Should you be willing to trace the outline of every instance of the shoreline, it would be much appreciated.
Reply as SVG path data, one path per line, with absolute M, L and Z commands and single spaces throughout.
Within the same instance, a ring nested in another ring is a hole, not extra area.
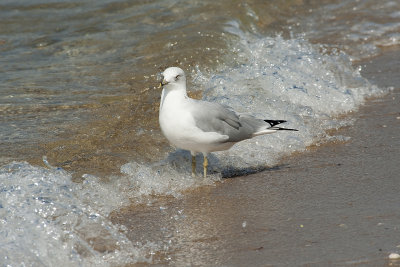
M 177 266 L 197 265 L 202 266 L 305 266 L 348 265 L 379 266 L 400 266 L 400 260 L 388 260 L 388 254 L 400 252 L 400 223 L 399 207 L 400 199 L 399 188 L 400 128 L 400 90 L 397 88 L 384 97 L 369 100 L 352 115 L 356 120 L 353 126 L 338 130 L 338 134 L 352 137 L 349 142 L 323 146 L 286 158 L 282 164 L 264 172 L 227 179 L 213 187 L 198 188 L 178 199 L 159 199 L 150 206 L 131 206 L 115 212 L 110 216 L 112 221 L 126 226 L 129 240 L 143 242 L 157 240 L 169 244 L 168 249 L 155 255 L 155 262 Z M 400 58 L 398 54 L 389 52 L 364 64 L 362 73 L 379 86 L 393 86 L 399 84 L 395 72 Z

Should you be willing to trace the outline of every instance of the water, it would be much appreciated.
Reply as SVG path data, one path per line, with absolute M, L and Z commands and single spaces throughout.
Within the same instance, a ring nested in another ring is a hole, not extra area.
M 354 62 L 379 55 L 383 49 L 399 46 L 400 4 L 396 1 L 315 1 L 305 4 L 301 1 L 283 1 L 279 3 L 228 1 L 157 1 L 135 2 L 111 1 L 3 1 L 0 5 L 0 151 L 0 182 L 1 243 L 0 262 L 4 265 L 50 266 L 60 263 L 71 265 L 122 265 L 126 263 L 145 262 L 156 263 L 161 253 L 168 260 L 168 251 L 174 248 L 167 240 L 133 240 L 126 237 L 123 226 L 114 225 L 108 218 L 114 211 L 132 203 L 139 205 L 153 205 L 154 198 L 165 196 L 179 197 L 186 190 L 206 185 L 213 185 L 223 177 L 254 172 L 273 166 L 284 156 L 324 142 L 346 142 L 346 136 L 330 136 L 326 131 L 351 124 L 351 118 L 340 115 L 357 110 L 367 97 L 381 95 L 391 89 L 376 87 L 363 77 Z M 210 157 L 210 178 L 194 180 L 190 175 L 189 154 L 170 147 L 159 131 L 157 114 L 160 91 L 156 88 L 159 71 L 171 65 L 181 66 L 187 72 L 191 95 L 226 104 L 241 112 L 250 112 L 260 117 L 288 120 L 288 127 L 298 128 L 299 132 L 283 133 L 256 138 L 237 145 L 227 152 L 213 153 Z M 46 154 L 51 168 L 44 166 L 42 159 Z M 174 220 L 179 220 L 185 211 L 177 211 Z

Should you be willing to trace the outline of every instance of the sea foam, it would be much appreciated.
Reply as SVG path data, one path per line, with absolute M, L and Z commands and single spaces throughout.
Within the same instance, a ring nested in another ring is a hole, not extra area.
M 59 265 L 78 266 L 103 266 L 141 261 L 145 262 L 149 260 L 146 256 L 153 247 L 151 243 L 137 246 L 127 239 L 123 232 L 124 228 L 113 224 L 107 217 L 111 209 L 119 207 L 123 202 L 107 184 L 101 183 L 93 177 L 89 178 L 83 184 L 78 184 L 71 181 L 71 175 L 62 169 L 48 169 L 40 167 L 36 167 L 24 162 L 14 162 L 0 168 L 0 226 L 0 261 L 3 266 L 55 266 Z
M 261 166 L 271 166 L 277 163 L 282 156 L 298 151 L 303 151 L 310 145 L 336 139 L 325 132 L 329 129 L 336 129 L 351 124 L 351 118 L 339 118 L 339 115 L 354 111 L 369 97 L 386 93 L 388 89 L 375 87 L 366 79 L 362 77 L 359 70 L 353 66 L 348 55 L 339 51 L 326 51 L 322 45 L 313 45 L 303 39 L 285 39 L 280 36 L 272 37 L 262 37 L 241 31 L 237 23 L 231 21 L 225 29 L 231 33 L 230 47 L 233 53 L 228 55 L 224 65 L 220 66 L 218 70 L 212 73 L 205 73 L 200 70 L 194 71 L 193 76 L 195 85 L 207 89 L 203 92 L 205 100 L 218 102 L 230 106 L 238 112 L 249 113 L 264 119 L 283 119 L 288 121 L 285 126 L 298 129 L 300 132 L 281 132 L 254 138 L 237 144 L 229 151 L 215 153 L 221 169 L 229 167 L 239 168 L 247 168 Z M 347 139 L 339 136 L 338 141 Z

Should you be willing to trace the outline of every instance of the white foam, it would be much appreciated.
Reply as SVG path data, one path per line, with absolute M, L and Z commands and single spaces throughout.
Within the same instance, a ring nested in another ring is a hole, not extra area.
M 0 260 L 4 266 L 55 266 L 60 265 L 107 266 L 115 264 L 133 263 L 140 261 L 145 262 L 149 260 L 149 251 L 155 249 L 156 245 L 151 243 L 140 246 L 134 246 L 123 233 L 123 228 L 111 223 L 107 217 L 109 211 L 121 205 L 120 194 L 116 194 L 107 186 L 91 177 L 83 184 L 78 184 L 71 182 L 71 175 L 63 170 L 41 168 L 32 166 L 27 163 L 14 162 L 0 168 L 0 179 L 1 183 L 0 192 L 0 237 L 1 243 Z
M 110 212 L 136 201 L 140 202 L 148 200 L 142 197 L 157 194 L 179 196 L 183 190 L 200 186 L 213 184 L 220 179 L 220 175 L 211 175 L 205 179 L 192 177 L 189 172 L 184 169 L 189 167 L 191 163 L 182 164 L 186 159 L 186 152 L 179 151 L 170 155 L 168 159 L 168 164 L 159 163 L 152 166 L 130 163 L 121 166 L 122 175 L 110 177 L 109 181 L 100 180 L 98 177 L 88 174 L 83 175 L 84 183 L 75 183 L 71 181 L 71 174 L 61 169 L 54 168 L 47 162 L 48 168 L 36 167 L 24 162 L 14 162 L 0 168 L 0 241 L 0 261 L 6 265 L 36 265 L 55 266 L 59 264 L 73 266 L 81 265 L 86 266 L 111 266 L 139 262 L 151 262 L 155 252 L 167 249 L 163 241 L 133 244 L 126 236 L 124 227 L 112 223 L 109 218 Z
M 201 177 L 202 165 L 202 157 L 198 156 L 196 159 L 198 163 L 197 166 L 197 172 L 199 177 L 192 177 L 191 172 L 191 157 L 189 152 L 179 150 L 170 154 L 166 160 L 150 166 L 136 163 L 136 162 L 127 163 L 121 167 L 121 171 L 129 181 L 132 188 L 134 188 L 134 192 L 132 191 L 132 195 L 138 198 L 149 195 L 171 195 L 177 197 L 179 197 L 184 190 L 206 185 L 212 185 L 222 177 L 217 173 L 208 175 L 205 179 Z M 212 170 L 213 165 L 209 166 Z
M 387 91 L 372 85 L 360 75 L 359 71 L 352 66 L 350 58 L 343 52 L 328 55 L 324 53 L 323 46 L 313 45 L 302 39 L 294 39 L 286 40 L 279 36 L 275 37 L 261 37 L 242 32 L 239 28 L 237 23 L 230 23 L 226 29 L 234 35 L 231 46 L 231 50 L 235 51 L 234 57 L 226 59 L 227 64 L 222 66 L 216 73 L 204 73 L 199 70 L 193 73 L 194 81 L 199 87 L 207 88 L 204 95 L 206 100 L 219 102 L 228 105 L 240 112 L 252 113 L 260 118 L 271 119 L 284 119 L 289 122 L 284 126 L 300 129 L 300 132 L 282 132 L 275 134 L 258 137 L 235 145 L 230 151 L 215 153 L 221 169 L 231 166 L 238 168 L 247 168 L 257 166 L 270 166 L 277 163 L 280 158 L 295 151 L 302 151 L 309 145 L 320 142 L 325 139 L 335 139 L 325 134 L 326 129 L 335 129 L 349 124 L 351 120 L 338 119 L 334 116 L 355 110 L 364 102 L 366 97 L 381 94 Z M 346 141 L 347 137 L 339 137 L 337 141 Z

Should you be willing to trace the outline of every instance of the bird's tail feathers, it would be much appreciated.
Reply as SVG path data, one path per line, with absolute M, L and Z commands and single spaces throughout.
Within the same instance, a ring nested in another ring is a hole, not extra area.
M 285 120 L 257 120 L 258 125 L 259 129 L 251 135 L 254 136 L 252 137 L 267 134 L 274 133 L 281 130 L 292 131 L 298 131 L 297 129 L 285 128 L 279 127 L 275 125 L 277 125 L 286 122 Z M 266 122 L 270 125 L 265 125 L 265 123 Z M 253 119 L 252 122 L 255 122 Z

